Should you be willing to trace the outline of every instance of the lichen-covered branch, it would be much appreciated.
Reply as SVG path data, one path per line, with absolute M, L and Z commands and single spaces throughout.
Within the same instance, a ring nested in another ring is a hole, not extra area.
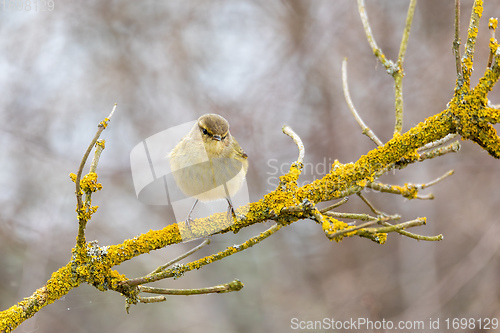
M 54 273 L 44 286 L 38 289 L 30 296 L 10 308 L 0 312 L 0 332 L 9 332 L 13 330 L 24 321 L 30 318 L 39 311 L 39 310 L 64 296 L 71 290 L 79 286 L 81 282 L 74 273 L 73 268 L 71 263 L 69 263 Z
M 97 162 L 91 166 L 91 173 L 95 173 L 95 168 L 97 167 L 97 163 L 101 153 L 104 148 L 104 141 L 101 141 L 98 145 L 98 140 L 101 134 L 108 125 L 111 118 L 116 110 L 117 105 L 116 102 L 109 116 L 99 123 L 97 132 L 88 147 L 83 157 L 76 175 L 71 177 L 75 183 L 75 190 L 77 202 L 77 208 L 79 224 L 79 227 L 77 239 L 77 244 L 82 247 L 85 242 L 85 228 L 91 214 L 95 212 L 95 210 L 89 212 L 88 207 L 85 210 L 82 196 L 83 196 L 81 179 L 84 167 L 89 156 L 96 143 L 98 148 L 94 160 Z M 91 192 L 86 192 L 88 199 L 90 199 Z
M 490 52 L 487 64 L 487 68 L 491 68 L 493 63 L 493 59 L 495 55 L 496 51 L 495 48 L 495 44 L 498 44 L 498 40 L 497 42 L 495 35 L 498 24 L 498 18 L 493 18 L 493 17 L 489 19 L 488 28 L 489 28 L 491 37 L 490 38 Z
M 474 54 L 478 31 L 479 21 L 482 15 L 483 9 L 483 0 L 475 0 L 472 9 L 470 21 L 468 29 L 467 38 L 465 45 L 465 52 L 462 58 L 462 71 L 464 82 L 470 84 L 470 77 L 473 71 L 472 67 Z

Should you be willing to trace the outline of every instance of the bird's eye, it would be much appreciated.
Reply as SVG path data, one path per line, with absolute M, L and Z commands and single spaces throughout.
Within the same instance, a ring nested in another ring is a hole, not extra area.
M 203 134 L 208 135 L 208 133 L 207 129 L 203 128 L 202 130 Z

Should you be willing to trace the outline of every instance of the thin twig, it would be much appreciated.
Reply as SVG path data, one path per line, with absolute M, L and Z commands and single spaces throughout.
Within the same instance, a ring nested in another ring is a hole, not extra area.
M 326 214 L 330 213 L 329 211 L 346 203 L 349 199 L 350 198 L 346 197 L 334 204 L 319 210 L 310 203 L 302 204 L 295 206 L 286 207 L 282 208 L 280 212 L 284 214 L 305 213 L 307 215 L 311 214 L 312 209 L 316 209 L 318 213 L 322 214 Z
M 356 213 L 352 213 L 332 212 L 325 212 L 324 214 L 331 217 L 357 220 L 366 221 L 376 221 L 378 218 L 367 214 Z
M 426 224 L 426 219 L 424 218 L 417 218 L 417 219 L 397 224 L 393 225 L 386 226 L 378 228 L 367 228 L 364 230 L 368 233 L 386 233 L 395 232 L 403 230 L 407 228 L 419 226 Z
M 299 150 L 299 155 L 297 161 L 300 164 L 302 164 L 304 160 L 305 150 L 303 143 L 299 136 L 287 125 L 284 125 L 282 128 L 283 133 L 287 135 L 292 138 L 292 139 L 297 146 Z
M 160 266 L 150 273 L 148 275 L 154 274 L 162 271 L 176 263 L 191 255 L 207 245 L 211 244 L 210 243 L 210 239 L 207 238 L 201 243 L 197 246 L 183 254 L 172 260 L 161 266 Z
M 400 46 L 398 57 L 398 62 L 397 64 L 399 68 L 402 68 L 406 51 L 411 27 L 417 1 L 418 0 L 411 0 L 409 6 L 406 20 L 405 27 L 402 39 Z
M 461 147 L 460 143 L 457 141 L 455 141 L 446 146 L 440 147 L 435 148 L 431 150 L 423 152 L 424 153 L 419 154 L 418 161 L 420 162 L 437 157 L 442 156 L 449 153 L 454 153 L 459 151 Z
M 365 204 L 369 207 L 372 212 L 378 216 L 382 215 L 386 215 L 382 212 L 377 210 L 360 192 L 356 194 L 360 197 Z
M 394 133 L 401 133 L 403 128 L 403 77 L 403 73 L 401 68 L 400 71 L 393 75 L 394 80 L 395 92 L 395 122 Z
M 83 204 L 81 187 L 80 183 L 83 170 L 89 155 L 101 134 L 107 126 L 116 109 L 117 104 L 115 103 L 111 112 L 109 116 L 99 123 L 97 132 L 96 133 L 90 144 L 85 152 L 76 175 L 75 184 L 76 190 L 75 190 L 77 201 L 77 212 L 81 212 L 83 209 Z M 79 228 L 77 238 L 77 244 L 80 246 L 85 243 L 85 235 L 86 219 L 79 219 Z
M 397 215 L 385 216 L 380 216 L 380 217 L 352 228 L 351 228 L 340 230 L 332 234 L 328 234 L 327 236 L 329 239 L 333 239 L 348 233 L 362 229 L 364 229 L 375 224 L 384 222 L 392 220 L 396 220 L 400 219 L 400 215 L 395 214 Z
M 97 168 L 98 163 L 103 150 L 104 150 L 105 146 L 105 140 L 97 140 L 95 145 L 96 147 L 94 154 L 93 160 L 92 160 L 89 172 L 95 172 Z
M 325 213 L 344 204 L 349 200 L 349 197 L 344 197 L 343 199 L 336 203 L 321 209 L 320 210 L 321 213 Z
M 439 241 L 443 239 L 444 238 L 442 234 L 441 234 L 434 236 L 427 236 L 415 234 L 404 230 L 397 230 L 398 233 L 402 235 L 413 239 L 427 241 Z M 389 222 L 383 222 L 381 223 L 385 226 L 392 226 Z
M 377 45 L 369 24 L 368 18 L 366 13 L 365 4 L 364 0 L 358 0 L 358 11 L 369 43 L 371 47 L 374 54 L 387 70 L 390 75 L 396 71 L 397 71 L 397 66 L 390 60 L 386 58 L 381 49 Z
M 101 122 L 98 126 L 98 130 L 91 142 L 84 155 L 80 164 L 75 182 L 76 186 L 76 191 L 78 210 L 81 210 L 83 207 L 83 202 L 82 197 L 83 193 L 80 192 L 81 187 L 80 183 L 82 174 L 83 173 L 83 169 L 88 158 L 94 146 L 101 134 L 105 127 L 101 125 Z
M 388 74 L 392 76 L 394 80 L 395 92 L 395 133 L 401 133 L 403 126 L 403 87 L 402 80 L 404 75 L 403 68 L 403 63 L 408 41 L 411 25 L 415 10 L 416 0 L 411 0 L 409 8 L 404 32 L 400 47 L 398 59 L 398 63 L 396 64 L 392 61 L 386 58 L 381 49 L 377 46 L 369 24 L 366 12 L 364 0 L 358 0 L 358 9 L 367 38 L 375 56 L 376 56 L 386 69 Z
M 448 171 L 448 172 L 432 181 L 429 182 L 424 184 L 418 185 L 413 185 L 419 189 L 424 189 L 428 187 L 432 186 L 438 183 L 448 177 L 454 174 L 454 169 Z
M 342 80 L 343 88 L 345 99 L 350 110 L 356 121 L 362 129 L 362 133 L 370 138 L 373 142 L 379 146 L 382 146 L 383 144 L 379 138 L 375 135 L 371 129 L 369 129 L 359 115 L 355 108 L 351 98 L 348 86 L 347 77 L 347 60 L 345 57 L 342 63 Z
M 439 140 L 432 142 L 418 149 L 418 152 L 425 151 L 444 144 L 453 139 L 459 134 L 456 133 L 450 133 L 443 138 Z
M 374 190 L 382 192 L 387 193 L 397 194 L 409 199 L 434 199 L 434 195 L 430 195 L 423 197 L 418 197 L 418 191 L 434 185 L 446 178 L 454 174 L 454 170 L 451 170 L 443 175 L 427 183 L 417 184 L 406 184 L 403 186 L 387 185 L 389 184 L 367 182 L 366 187 L 370 188 Z
M 242 282 L 236 279 L 231 282 L 224 284 L 211 287 L 191 289 L 178 289 L 162 288 L 158 288 L 146 286 L 138 286 L 139 291 L 149 293 L 159 294 L 176 295 L 194 295 L 214 293 L 223 293 L 241 290 L 244 286 Z
M 137 296 L 137 299 L 142 303 L 156 303 L 165 301 L 168 299 L 164 296 L 159 296 L 145 297 Z
M 435 236 L 425 236 L 414 234 L 404 230 L 397 230 L 395 231 L 399 233 L 402 235 L 415 239 L 420 240 L 433 241 L 442 240 L 443 238 L 442 234 Z M 363 195 L 359 194 L 358 195 L 368 206 L 374 213 L 378 215 L 384 213 L 381 213 L 377 210 L 374 207 Z M 382 221 L 382 225 L 388 226 L 392 226 L 386 221 Z
M 394 133 L 401 133 L 403 128 L 403 112 L 404 108 L 403 101 L 403 78 L 404 74 L 403 67 L 404 58 L 406 51 L 411 27 L 416 5 L 417 0 L 411 0 L 408 10 L 406 22 L 404 31 L 400 46 L 398 57 L 397 66 L 397 70 L 393 71 L 392 75 L 394 79 L 395 89 L 395 124 Z
M 461 42 L 460 37 L 460 0 L 455 0 L 455 19 L 454 23 L 455 27 L 455 33 L 454 40 L 452 45 L 452 49 L 455 56 L 456 67 L 457 75 L 457 81 L 461 86 L 463 83 L 463 76 L 461 64 L 460 46 Z

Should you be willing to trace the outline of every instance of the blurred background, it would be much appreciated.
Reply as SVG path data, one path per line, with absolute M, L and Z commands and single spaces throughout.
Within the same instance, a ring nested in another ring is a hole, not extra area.
M 52 10 L 41 3 L 27 11 L 5 8 L 0 11 L 0 134 L 0 310 L 6 309 L 44 285 L 51 273 L 67 263 L 77 234 L 74 188 L 68 173 L 77 171 L 81 159 L 100 122 L 118 102 L 118 109 L 103 136 L 107 143 L 97 171 L 104 189 L 92 197 L 100 207 L 87 227 L 87 238 L 107 246 L 174 222 L 169 206 L 147 206 L 137 200 L 132 180 L 129 155 L 133 147 L 153 134 L 194 119 L 205 113 L 216 112 L 230 120 L 231 131 L 249 156 L 248 184 L 252 202 L 276 187 L 278 177 L 297 157 L 296 145 L 280 131 L 288 123 L 301 137 L 306 147 L 306 168 L 298 182 L 305 183 L 324 176 L 335 159 L 347 164 L 375 147 L 363 134 L 345 104 L 341 84 L 341 61 L 347 56 L 350 92 L 363 121 L 385 142 L 393 136 L 394 82 L 373 56 L 365 37 L 354 0 L 280 1 L 115 1 L 55 2 Z M 401 214 L 404 221 L 427 216 L 427 225 L 410 231 L 427 235 L 444 234 L 444 241 L 429 243 L 390 234 L 384 246 L 365 239 L 349 238 L 340 243 L 329 242 L 319 226 L 310 220 L 298 221 L 253 248 L 185 275 L 182 279 L 162 281 L 154 285 L 172 288 L 200 288 L 240 279 L 246 286 L 239 292 L 216 295 L 169 297 L 166 303 L 134 305 L 126 315 L 124 298 L 114 292 L 103 293 L 87 285 L 80 286 L 21 325 L 19 332 L 136 332 L 140 331 L 181 332 L 290 332 L 292 319 L 309 320 L 364 318 L 372 320 L 421 320 L 455 318 L 500 318 L 499 249 L 500 163 L 470 141 L 463 141 L 461 151 L 383 176 L 380 181 L 396 184 L 429 182 L 453 168 L 456 175 L 421 193 L 434 193 L 435 201 L 410 201 L 397 196 L 366 191 L 366 197 L 381 211 Z M 404 131 L 445 108 L 453 93 L 456 74 L 452 50 L 454 10 L 453 1 L 421 0 L 417 6 L 405 61 L 404 98 Z M 376 40 L 387 56 L 396 61 L 409 1 L 368 1 L 367 10 Z M 195 241 L 149 253 L 115 268 L 129 277 L 141 276 L 200 243 Z M 474 85 L 485 69 L 489 50 L 488 17 L 500 15 L 500 2 L 486 1 L 476 49 Z M 273 225 L 269 222 L 232 234 L 212 237 L 212 244 L 190 258 L 195 259 L 244 241 Z M 368 213 L 367 207 L 355 196 L 336 211 Z M 462 1 L 462 41 L 466 32 L 472 1 Z M 489 95 L 493 103 L 500 103 L 499 86 Z

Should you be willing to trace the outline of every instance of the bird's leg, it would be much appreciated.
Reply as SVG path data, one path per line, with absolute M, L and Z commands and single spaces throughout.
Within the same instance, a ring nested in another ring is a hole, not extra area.
M 225 183 L 223 184 L 226 196 L 226 199 L 228 203 L 228 207 L 227 216 L 228 221 L 231 221 L 234 214 L 235 221 L 237 217 L 236 215 L 233 207 L 228 189 L 226 183 Z
M 197 198 L 193 205 L 186 219 L 186 224 L 191 231 L 190 224 L 191 221 L 192 223 L 191 214 L 193 211 L 195 207 L 199 200 Z
M 228 203 L 228 208 L 227 215 L 228 221 L 231 221 L 232 218 L 234 223 L 235 222 L 238 220 L 243 220 L 245 219 L 245 215 L 237 214 L 235 210 L 230 197 L 228 196 L 227 195 L 226 199 Z
M 234 208 L 231 201 L 230 197 L 228 196 L 226 199 L 228 203 L 228 207 L 227 214 L 228 221 L 231 221 L 234 215 L 235 220 L 237 218 L 236 214 L 234 210 Z

